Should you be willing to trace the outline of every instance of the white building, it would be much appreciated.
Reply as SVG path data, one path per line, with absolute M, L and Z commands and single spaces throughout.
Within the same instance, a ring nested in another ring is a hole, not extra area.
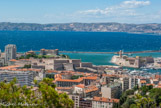
M 126 91 L 128 89 L 133 89 L 137 84 L 138 86 L 139 79 L 134 77 L 122 77 L 121 76 L 120 81 L 122 84 L 122 91 Z
M 69 95 L 69 98 L 73 100 L 74 102 L 74 108 L 79 108 L 79 103 L 80 99 L 79 95 Z
M 32 71 L 14 71 L 4 70 L 0 70 L 0 82 L 3 81 L 9 82 L 12 81 L 15 77 L 17 79 L 17 83 L 21 85 L 19 86 L 25 86 L 23 85 L 31 86 L 34 79 L 34 72 Z
M 122 90 L 121 92 L 121 84 L 116 82 L 112 83 L 110 85 L 102 87 L 101 88 L 102 97 L 109 98 L 119 98 L 121 94 Z
M 5 46 L 5 63 L 8 63 L 10 61 L 8 60 L 15 59 L 16 59 L 16 55 L 17 51 L 16 45 L 10 44 L 9 44 Z
M 92 101 L 92 108 L 112 108 L 114 103 L 118 103 L 119 101 L 119 99 L 113 99 L 101 97 L 94 97 Z

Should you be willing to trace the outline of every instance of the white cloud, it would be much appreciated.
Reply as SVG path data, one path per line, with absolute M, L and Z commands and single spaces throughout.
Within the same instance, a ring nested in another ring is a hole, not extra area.
M 108 12 L 105 8 L 105 10 L 98 9 L 94 9 L 94 10 L 80 11 L 80 13 L 83 13 L 88 14 L 89 13 L 96 14 L 100 13 L 101 14 L 107 14 Z
M 130 1 L 124 1 L 121 5 L 122 7 L 131 8 L 136 8 L 145 6 L 150 5 L 150 1 L 139 1 L 134 0 Z
M 78 12 L 82 14 L 83 14 L 100 15 L 109 15 L 113 14 L 118 15 L 123 15 L 128 16 L 126 15 L 132 16 L 136 15 L 135 9 L 141 7 L 145 6 L 150 5 L 150 1 L 140 1 L 132 0 L 130 1 L 125 1 L 118 5 L 105 8 L 106 9 L 94 9 L 82 11 Z
M 130 0 L 122 2 L 120 4 L 107 7 L 108 8 L 100 9 L 102 8 L 91 9 L 83 11 L 77 11 L 73 13 L 61 13 L 57 14 L 49 13 L 44 15 L 43 18 L 44 20 L 42 21 L 55 22 L 112 22 L 129 23 L 147 23 L 160 22 L 161 18 L 161 11 L 153 11 L 153 13 L 146 11 L 142 7 L 150 5 L 152 3 L 148 0 Z

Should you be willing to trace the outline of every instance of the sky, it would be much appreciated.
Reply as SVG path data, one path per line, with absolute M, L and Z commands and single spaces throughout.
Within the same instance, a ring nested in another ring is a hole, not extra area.
M 138 24 L 143 23 L 161 23 L 161 0 L 0 0 L 0 22 L 7 22 L 28 23 L 39 23 L 43 24 L 54 23 L 70 23 L 74 22 L 91 23 L 109 22 L 128 23 L 134 23 Z

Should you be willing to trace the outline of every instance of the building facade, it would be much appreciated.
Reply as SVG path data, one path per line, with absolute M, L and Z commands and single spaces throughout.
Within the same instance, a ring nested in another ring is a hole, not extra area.
M 40 55 L 59 55 L 59 50 L 58 49 L 52 50 L 45 49 L 41 49 L 40 51 Z
M 8 62 L 12 59 L 16 59 L 17 50 L 16 45 L 10 44 L 9 44 L 5 46 L 5 63 L 8 64 Z
M 118 98 L 116 99 L 120 98 L 121 92 L 122 92 L 121 88 L 121 84 L 116 82 L 112 83 L 107 86 L 101 87 L 102 97 L 109 98 Z
M 80 99 L 79 95 L 69 95 L 69 98 L 73 100 L 74 102 L 74 108 L 79 108 L 79 103 Z
M 80 78 L 76 80 L 64 79 L 58 79 L 56 82 L 57 87 L 73 87 L 71 86 L 76 85 L 83 84 L 83 78 Z
M 3 67 L 5 63 L 5 58 L 0 57 L 0 67 Z
M 92 101 L 92 108 L 112 108 L 114 103 L 118 103 L 119 101 L 119 99 L 112 99 L 101 97 L 94 97 Z
M 34 72 L 30 71 L 31 72 L 27 71 L 14 71 L 4 70 L 0 70 L 0 82 L 3 81 L 9 82 L 12 81 L 15 77 L 17 79 L 17 83 L 21 86 L 28 85 L 26 86 L 31 86 L 34 79 Z

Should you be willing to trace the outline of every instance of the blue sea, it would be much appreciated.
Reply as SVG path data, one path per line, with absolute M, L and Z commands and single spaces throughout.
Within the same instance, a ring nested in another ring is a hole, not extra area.
M 0 48 L 3 52 L 4 50 L 5 45 L 10 44 L 16 44 L 18 52 L 23 52 L 31 50 L 39 51 L 41 48 L 50 49 L 58 49 L 62 51 L 70 51 L 101 52 L 110 52 L 122 50 L 127 51 L 133 51 L 154 50 L 159 50 L 161 47 L 161 35 L 139 34 L 122 33 L 116 32 L 117 33 L 105 32 L 62 32 L 42 31 L 0 31 Z M 85 62 L 91 62 L 96 65 L 114 65 L 110 63 L 111 58 L 114 54 L 110 54 L 82 53 L 65 53 L 71 57 L 72 58 L 76 59 L 80 59 Z M 138 55 L 142 56 L 146 56 L 161 57 L 161 53 L 144 53 L 142 54 L 136 54 L 132 56 L 134 56 Z

